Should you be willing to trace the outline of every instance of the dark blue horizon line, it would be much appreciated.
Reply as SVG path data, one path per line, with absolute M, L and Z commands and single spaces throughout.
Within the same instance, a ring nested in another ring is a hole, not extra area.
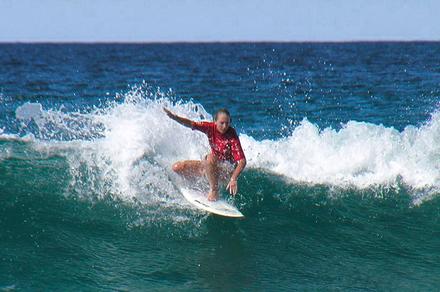
M 328 40 L 320 41 L 289 41 L 267 40 L 247 41 L 249 40 L 237 41 L 0 41 L 0 45 L 7 44 L 55 44 L 81 44 L 85 45 L 104 44 L 117 44 L 138 45 L 161 44 L 171 44 L 169 45 L 178 44 L 338 44 L 371 43 L 439 43 L 440 40 L 425 40 L 422 39 L 418 40 L 352 40 L 332 41 Z

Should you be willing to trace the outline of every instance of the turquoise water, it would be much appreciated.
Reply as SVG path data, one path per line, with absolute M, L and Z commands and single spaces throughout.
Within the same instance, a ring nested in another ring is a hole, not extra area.
M 51 45 L 1 44 L 0 52 L 0 289 L 9 290 L 238 290 L 436 290 L 440 275 L 440 222 L 439 218 L 440 168 L 440 118 L 438 114 L 440 63 L 440 43 L 272 44 L 84 45 Z M 239 181 L 239 195 L 231 201 L 246 215 L 244 220 L 229 219 L 202 213 L 188 205 L 179 192 L 170 166 L 175 160 L 200 158 L 209 151 L 207 137 L 180 126 L 165 116 L 162 106 L 193 119 L 209 119 L 218 107 L 229 107 L 248 160 L 248 166 Z

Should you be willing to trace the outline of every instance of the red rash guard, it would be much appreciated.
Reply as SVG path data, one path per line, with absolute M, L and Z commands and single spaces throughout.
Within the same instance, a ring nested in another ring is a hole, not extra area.
M 204 133 L 208 136 L 209 142 L 211 148 L 211 152 L 220 160 L 228 161 L 232 163 L 237 162 L 245 158 L 238 136 L 235 130 L 230 126 L 224 135 L 218 131 L 214 122 L 192 122 L 192 130 L 198 130 Z

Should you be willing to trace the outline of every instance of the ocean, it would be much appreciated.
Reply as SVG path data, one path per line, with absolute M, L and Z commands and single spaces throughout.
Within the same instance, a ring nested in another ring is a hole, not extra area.
M 183 291 L 192 290 L 229 291 L 391 290 L 408 291 L 439 290 L 440 284 L 440 42 L 360 42 L 356 43 L 185 43 L 163 44 L 0 44 L 0 291 Z M 238 132 L 248 163 L 238 182 L 239 191 L 236 197 L 228 199 L 239 208 L 246 218 L 237 220 L 203 213 L 189 205 L 180 193 L 170 166 L 176 161 L 202 158 L 210 150 L 206 136 L 176 123 L 164 115 L 163 107 L 194 120 L 210 120 L 218 108 L 229 108 L 233 126 Z

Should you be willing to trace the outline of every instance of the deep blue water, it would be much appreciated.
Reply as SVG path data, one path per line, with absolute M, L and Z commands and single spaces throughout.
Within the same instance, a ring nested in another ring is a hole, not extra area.
M 181 44 L 0 44 L 0 290 L 130 290 L 170 289 L 247 290 L 437 290 L 440 273 L 440 200 L 440 117 L 437 110 L 440 99 L 440 43 L 291 43 Z M 248 166 L 239 181 L 239 194 L 233 201 L 246 217 L 242 220 L 231 220 L 198 212 L 186 203 L 179 192 L 169 166 L 176 160 L 201 158 L 208 150 L 206 138 L 169 120 L 162 111 L 163 106 L 192 119 L 208 119 L 218 108 L 228 107 L 248 158 Z

